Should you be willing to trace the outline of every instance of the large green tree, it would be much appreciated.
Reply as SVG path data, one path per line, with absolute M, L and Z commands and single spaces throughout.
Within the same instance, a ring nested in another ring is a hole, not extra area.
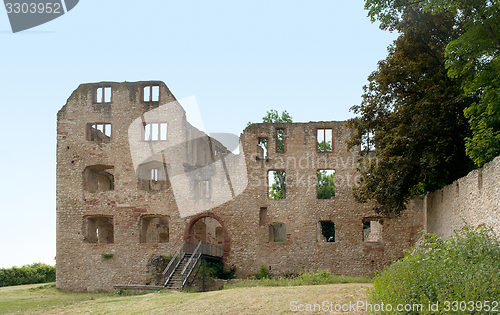
M 446 49 L 446 64 L 449 76 L 461 79 L 463 91 L 467 95 L 476 95 L 476 101 L 466 108 L 465 113 L 469 121 L 472 133 L 467 139 L 466 149 L 468 154 L 479 167 L 500 154 L 500 0 L 365 0 L 365 7 L 369 12 L 372 21 L 377 20 L 382 21 L 382 28 L 395 29 L 401 21 L 404 10 L 417 3 L 427 11 L 436 14 L 448 12 L 454 15 L 455 26 L 459 32 L 458 36 L 448 43 Z
M 389 53 L 386 59 L 379 62 L 378 67 L 368 78 L 369 84 L 365 86 L 362 103 L 352 107 L 352 111 L 359 116 L 348 121 L 348 125 L 356 131 L 348 142 L 350 148 L 360 145 L 365 148 L 375 148 L 375 151 L 362 152 L 359 168 L 361 180 L 353 190 L 354 195 L 358 201 L 365 202 L 373 199 L 376 211 L 390 217 L 397 215 L 404 210 L 409 199 L 422 193 L 440 188 L 467 173 L 473 167 L 465 152 L 465 138 L 471 134 L 463 112 L 472 103 L 473 98 L 466 96 L 462 93 L 460 79 L 448 77 L 445 65 L 445 48 L 448 43 L 458 37 L 460 29 L 456 28 L 455 17 L 452 13 L 444 12 L 437 14 L 425 13 L 420 5 L 416 4 L 401 10 L 398 22 L 391 25 L 400 35 L 389 48 Z

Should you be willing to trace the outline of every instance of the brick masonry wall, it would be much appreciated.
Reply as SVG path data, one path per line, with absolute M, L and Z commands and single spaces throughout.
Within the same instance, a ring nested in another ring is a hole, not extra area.
M 486 164 L 480 169 L 473 170 L 466 176 L 459 179 L 442 189 L 429 194 L 425 197 L 426 229 L 429 233 L 435 233 L 440 236 L 446 238 L 450 237 L 453 233 L 453 231 L 461 228 L 467 223 L 473 227 L 483 224 L 493 228 L 496 233 L 500 235 L 500 210 L 499 206 L 500 196 L 500 157 L 496 157 L 494 160 Z
M 400 218 L 383 220 L 381 241 L 375 242 L 363 241 L 363 220 L 380 219 L 367 204 L 358 204 L 349 192 L 356 179 L 355 163 L 359 149 L 348 151 L 345 142 L 350 132 L 341 121 L 274 124 L 268 123 L 254 124 L 246 128 L 240 136 L 242 154 L 238 156 L 227 155 L 220 147 L 216 163 L 210 164 L 210 151 L 203 144 L 208 139 L 187 122 L 185 112 L 163 82 L 147 82 L 129 83 L 104 82 L 79 85 L 58 114 L 57 175 L 57 287 L 66 290 L 84 291 L 113 290 L 113 285 L 144 284 L 147 279 L 147 262 L 153 254 L 173 255 L 184 241 L 192 238 L 196 220 L 208 217 L 218 221 L 222 227 L 225 268 L 235 268 L 237 276 L 244 277 L 255 274 L 263 263 L 273 275 L 327 269 L 339 274 L 364 275 L 381 268 L 402 255 L 403 251 L 413 245 L 424 222 L 424 199 L 414 199 Z M 179 175 L 182 193 L 170 186 L 165 190 L 153 191 L 143 190 L 138 182 L 137 167 L 142 162 L 160 162 L 167 159 L 169 174 L 180 174 L 188 169 L 194 169 L 193 174 L 209 173 L 223 167 L 228 170 L 227 176 L 212 177 L 210 200 L 193 198 L 195 175 Z M 141 243 L 141 217 L 168 217 L 168 243 Z M 114 190 L 91 192 L 85 187 L 84 172 L 87 166 L 110 166 L 114 181 Z M 129 137 L 140 139 L 141 119 L 155 122 L 168 121 L 168 150 L 160 143 L 129 142 Z M 107 244 L 89 242 L 85 235 L 87 217 L 112 219 L 114 242 Z M 336 195 L 332 199 L 318 200 L 316 196 L 316 173 L 318 169 L 335 169 Z M 268 198 L 267 174 L 269 170 L 286 170 L 287 199 L 273 200 Z M 87 123 L 112 123 L 112 140 L 107 142 L 88 141 L 86 137 Z M 333 151 L 317 152 L 317 128 L 333 130 Z M 286 242 L 274 242 L 269 240 L 269 225 L 275 222 L 285 223 L 286 227 Z M 141 87 L 150 84 L 160 85 L 160 102 L 142 102 Z M 335 225 L 335 242 L 323 242 L 318 227 L 319 221 L 332 221 Z M 93 97 L 96 87 L 112 86 L 112 103 L 96 103 Z M 286 152 L 276 152 L 276 128 L 283 128 L 286 132 Z M 268 160 L 259 159 L 258 138 L 268 138 Z M 168 109 L 162 113 L 154 113 L 161 105 Z M 261 208 L 267 208 L 266 217 L 260 218 Z M 110 259 L 102 254 L 114 254 Z M 224 183 L 229 177 L 231 185 Z

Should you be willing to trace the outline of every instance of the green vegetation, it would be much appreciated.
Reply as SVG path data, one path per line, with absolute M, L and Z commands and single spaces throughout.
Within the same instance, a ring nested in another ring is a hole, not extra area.
M 24 312 L 30 311 L 31 312 L 43 312 L 48 309 L 59 308 L 79 302 L 92 300 L 111 295 L 108 293 L 87 293 L 65 292 L 60 290 L 55 287 L 55 283 L 49 283 L 51 284 L 38 285 L 40 284 L 8 287 L 2 288 L 0 290 L 0 314 Z
M 101 254 L 101 257 L 104 259 L 108 259 L 114 257 L 114 254 L 110 253 L 105 253 Z
M 223 279 L 225 280 L 234 279 L 235 270 L 226 270 L 223 268 L 223 264 L 222 264 L 218 262 L 211 261 L 207 261 L 206 268 L 206 270 L 209 275 L 210 276 L 215 279 Z
M 428 314 L 428 304 L 439 302 L 441 314 L 455 314 L 472 313 L 477 314 L 488 313 L 484 304 L 483 309 L 479 309 L 479 304 L 475 305 L 475 312 L 460 310 L 460 305 L 457 312 L 445 312 L 446 301 L 471 301 L 483 303 L 485 301 L 499 301 L 500 295 L 500 242 L 491 229 L 482 228 L 472 229 L 467 227 L 455 233 L 450 239 L 444 240 L 434 235 L 425 234 L 423 238 L 423 246 L 417 246 L 407 253 L 406 257 L 392 264 L 373 279 L 374 287 L 371 297 L 372 303 L 409 304 L 422 304 L 425 310 L 419 314 Z M 396 314 L 415 314 L 415 312 L 400 313 Z M 494 306 L 490 304 L 490 311 Z M 470 307 L 469 303 L 464 307 Z
M 269 199 L 282 199 L 286 198 L 286 172 L 284 171 L 270 171 L 269 174 L 270 174 L 268 179 L 269 181 Z
M 453 26 L 457 34 L 452 40 L 447 42 L 444 59 L 450 78 L 459 78 L 462 82 L 463 95 L 473 95 L 477 99 L 465 109 L 465 114 L 469 121 L 472 135 L 466 138 L 466 145 L 467 153 L 477 166 L 481 166 L 500 154 L 500 79 L 500 19 L 499 0 L 425 0 L 421 1 L 407 0 L 365 0 L 365 6 L 372 21 L 379 20 L 383 29 L 395 30 L 404 18 L 403 14 L 408 8 L 417 6 L 426 12 L 438 15 L 445 13 L 454 16 Z
M 404 6 L 399 13 L 397 23 L 391 24 L 392 29 L 397 30 L 400 35 L 389 48 L 389 54 L 386 59 L 379 62 L 377 69 L 368 78 L 369 84 L 365 86 L 362 103 L 350 108 L 358 116 L 348 121 L 348 126 L 354 129 L 355 133 L 348 142 L 350 148 L 359 145 L 365 148 L 376 148 L 376 151 L 363 150 L 359 166 L 361 178 L 353 191 L 355 198 L 361 202 L 374 201 L 375 211 L 389 217 L 396 216 L 405 209 L 408 201 L 412 198 L 427 192 L 439 189 L 465 175 L 474 168 L 474 164 L 466 154 L 465 146 L 466 138 L 471 136 L 469 125 L 463 111 L 474 103 L 478 97 L 471 95 L 465 95 L 462 89 L 463 78 L 450 78 L 448 74 L 445 53 L 446 45 L 460 36 L 460 28 L 455 24 L 458 17 L 448 11 L 434 14 L 426 12 L 420 5 L 421 1 L 412 1 L 412 5 Z M 366 1 L 367 5 L 375 1 Z
M 35 263 L 30 265 L 25 265 L 21 267 L 4 268 L 0 269 L 0 287 L 9 286 L 13 286 L 27 284 L 32 284 L 52 282 L 55 281 L 56 271 L 56 267 L 41 263 Z
M 322 285 L 328 284 L 363 283 L 370 283 L 373 281 L 366 277 L 359 277 L 336 275 L 326 270 L 321 270 L 317 272 L 310 272 L 312 273 L 305 272 L 299 275 L 286 275 L 274 278 L 270 278 L 267 272 L 265 265 L 259 265 L 259 273 L 254 276 L 258 280 L 248 279 L 242 280 L 234 284 L 226 287 L 229 288 L 251 287 L 260 286 L 272 287 L 293 286 Z
M 259 265 L 259 272 L 253 277 L 258 280 L 265 279 L 269 279 L 269 275 L 266 266 L 264 264 L 260 264 L 262 265 Z
M 335 196 L 335 174 L 333 170 L 317 170 L 317 199 L 330 199 Z

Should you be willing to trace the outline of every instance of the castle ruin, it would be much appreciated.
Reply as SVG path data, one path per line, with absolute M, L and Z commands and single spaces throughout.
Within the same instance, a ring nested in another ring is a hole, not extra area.
M 259 123 L 248 126 L 239 137 L 239 153 L 222 137 L 206 134 L 191 124 L 184 109 L 163 82 L 156 81 L 138 82 L 103 82 L 80 85 L 72 94 L 57 116 L 57 287 L 66 290 L 84 291 L 111 290 L 118 284 L 144 284 L 146 280 L 146 265 L 153 254 L 173 255 L 184 242 L 201 242 L 220 246 L 225 268 L 235 270 L 238 277 L 252 276 L 263 263 L 272 275 L 327 269 L 337 274 L 361 275 L 370 274 L 402 256 L 403 250 L 411 247 L 419 236 L 418 231 L 426 225 L 424 198 L 414 199 L 399 218 L 385 219 L 376 214 L 369 204 L 358 204 L 351 194 L 351 187 L 357 179 L 356 162 L 360 148 L 348 150 L 345 142 L 351 132 L 343 122 L 332 121 L 301 123 Z M 334 178 L 334 193 L 320 199 L 317 186 L 320 171 Z M 281 196 L 270 197 L 270 187 L 274 178 L 279 178 Z

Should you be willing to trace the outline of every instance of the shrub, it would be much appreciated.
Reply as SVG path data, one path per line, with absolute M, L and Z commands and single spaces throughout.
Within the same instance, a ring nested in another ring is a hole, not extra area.
M 235 270 L 227 270 L 223 269 L 224 265 L 218 262 L 208 261 L 207 262 L 206 266 L 207 272 L 212 278 L 217 279 L 223 279 L 225 280 L 234 279 Z
M 269 277 L 269 275 L 266 266 L 264 264 L 260 264 L 262 265 L 259 265 L 259 272 L 255 275 L 255 279 L 259 280 L 262 279 L 268 279 Z
M 376 304 L 390 304 L 395 308 L 398 304 L 407 305 L 422 305 L 423 309 L 418 312 L 414 310 L 408 312 L 392 310 L 394 314 L 464 314 L 464 308 L 473 307 L 466 313 L 488 313 L 483 306 L 485 301 L 490 301 L 490 308 L 494 307 L 491 303 L 500 299 L 500 243 L 491 230 L 483 227 L 473 229 L 467 227 L 454 234 L 451 238 L 444 240 L 434 235 L 424 234 L 423 239 L 423 246 L 416 246 L 402 259 L 393 263 L 373 279 L 374 288 L 371 294 L 371 303 Z M 438 303 L 439 311 L 429 310 L 429 305 Z M 452 305 L 453 301 L 457 301 L 457 309 Z
M 26 284 L 31 284 L 51 282 L 55 281 L 56 271 L 56 267 L 41 263 L 35 263 L 30 265 L 25 265 L 21 267 L 3 268 L 0 269 L 0 287 L 9 286 L 21 285 Z

